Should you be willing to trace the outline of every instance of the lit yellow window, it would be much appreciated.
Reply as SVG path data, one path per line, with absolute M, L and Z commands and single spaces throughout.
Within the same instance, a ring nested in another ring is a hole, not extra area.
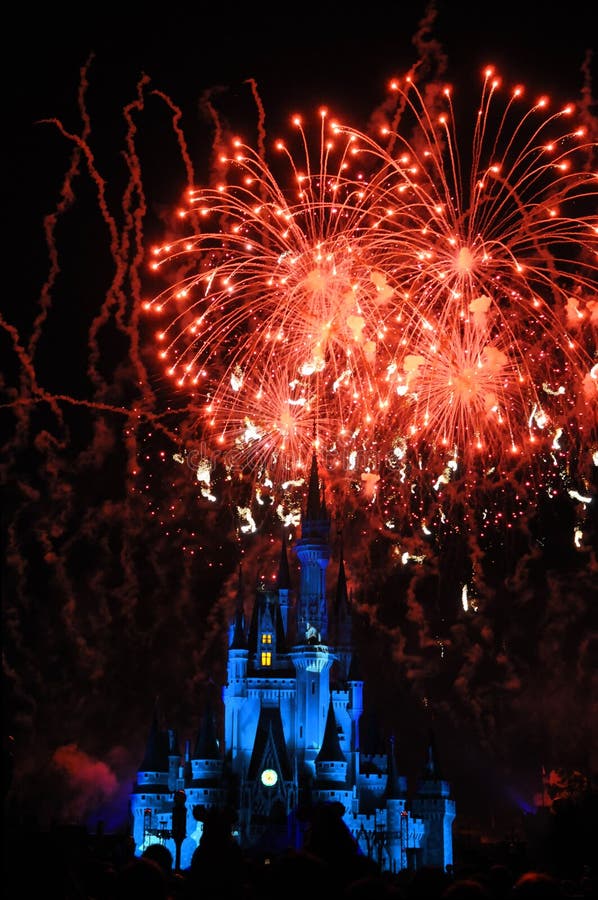
M 272 634 L 270 633 L 263 633 L 262 636 L 262 644 L 272 644 Z
M 272 653 L 269 651 L 263 651 L 261 654 L 261 666 L 270 666 L 272 662 Z

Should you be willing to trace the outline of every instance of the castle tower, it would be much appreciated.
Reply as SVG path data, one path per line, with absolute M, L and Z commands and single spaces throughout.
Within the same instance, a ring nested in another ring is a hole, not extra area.
M 330 557 L 329 535 L 330 523 L 324 499 L 321 494 L 316 456 L 314 452 L 312 458 L 306 507 L 302 522 L 301 538 L 296 542 L 295 551 L 301 565 L 300 584 L 296 618 L 296 642 L 289 653 L 296 672 L 296 711 L 297 731 L 295 737 L 297 745 L 300 777 L 315 776 L 315 760 L 323 741 L 330 698 L 329 671 L 334 659 L 327 644 L 328 620 L 326 585 L 326 572 Z
M 181 760 L 181 754 L 178 742 L 178 737 L 175 730 L 169 728 L 168 733 L 168 743 L 169 747 L 168 752 L 168 787 L 171 792 L 183 787 L 178 781 L 182 780 L 182 772 L 179 771 Z
M 191 758 L 192 786 L 204 788 L 217 782 L 222 775 L 223 761 L 217 736 L 213 710 L 210 702 L 207 701 L 203 719 L 198 732 L 194 750 Z
M 346 753 L 349 763 L 349 770 L 352 781 L 357 782 L 359 777 L 360 751 L 360 732 L 359 727 L 360 719 L 363 713 L 363 689 L 364 683 L 359 660 L 357 652 L 353 649 L 349 670 L 347 674 L 347 683 L 348 697 L 347 710 L 350 720 L 349 747 Z
M 169 778 L 172 770 L 170 755 L 172 744 L 168 731 L 161 728 L 158 711 L 157 702 L 154 706 L 152 721 L 146 745 L 144 757 L 137 775 L 137 782 L 133 789 L 130 802 L 131 809 L 133 838 L 137 847 L 143 850 L 147 844 L 155 841 L 160 834 L 169 834 L 171 827 L 172 803 L 170 797 L 174 795 L 169 786 Z
M 246 680 L 248 666 L 249 652 L 245 628 L 242 568 L 239 566 L 236 609 L 231 628 L 227 664 L 227 681 L 223 691 L 223 697 L 225 714 L 224 725 L 224 743 L 226 747 L 237 747 L 239 743 L 239 731 L 240 711 L 245 701 L 247 695 Z
M 421 847 L 422 854 L 421 865 L 441 867 L 444 871 L 447 865 L 453 865 L 452 840 L 452 826 L 456 814 L 455 803 L 450 794 L 450 785 L 442 778 L 438 762 L 434 734 L 430 732 L 426 762 L 423 775 L 418 781 L 417 793 L 412 802 L 413 813 L 426 822 L 426 828 Z
M 190 762 L 191 776 L 185 784 L 186 804 L 186 821 L 185 834 L 194 836 L 195 841 L 199 841 L 203 832 L 203 817 L 197 818 L 194 814 L 194 810 L 205 810 L 215 807 L 221 807 L 227 802 L 228 786 L 224 777 L 223 758 L 217 732 L 213 706 L 208 697 L 197 733 L 194 747 Z M 189 841 L 185 841 L 182 848 L 181 863 L 184 868 L 190 865 L 192 853 L 196 845 Z
M 315 759 L 315 779 L 313 783 L 312 796 L 313 802 L 342 802 L 346 808 L 350 805 L 351 793 L 347 785 L 347 774 L 348 764 L 340 745 L 334 708 L 331 700 L 328 710 L 324 735 L 321 748 Z
M 395 751 L 395 740 L 393 735 L 388 742 L 387 761 L 387 776 L 384 797 L 386 804 L 386 849 L 389 870 L 395 872 L 407 867 L 406 845 L 407 821 L 408 814 L 406 808 L 407 784 L 405 778 L 398 775 Z

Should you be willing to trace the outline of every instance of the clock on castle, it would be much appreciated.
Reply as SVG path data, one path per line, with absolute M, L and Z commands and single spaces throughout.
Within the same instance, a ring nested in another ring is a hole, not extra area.
M 188 739 L 181 754 L 176 731 L 162 728 L 155 714 L 145 753 L 130 800 L 133 835 L 138 856 L 149 843 L 164 842 L 185 870 L 202 835 L 201 809 L 232 807 L 237 815 L 233 834 L 247 853 L 302 846 L 305 818 L 300 812 L 321 803 L 343 804 L 343 820 L 364 853 L 374 858 L 385 871 L 432 866 L 443 868 L 452 863 L 452 825 L 456 812 L 449 785 L 440 775 L 432 739 L 415 793 L 408 797 L 406 777 L 398 775 L 393 740 L 380 754 L 366 754 L 360 751 L 360 720 L 363 710 L 363 683 L 353 643 L 351 607 L 342 554 L 335 594 L 329 605 L 326 589 L 326 572 L 330 557 L 330 523 L 314 453 L 312 458 L 306 506 L 302 514 L 301 535 L 294 547 L 300 566 L 300 580 L 296 598 L 292 589 L 286 543 L 282 545 L 276 588 L 258 587 L 249 619 L 245 616 L 241 583 L 234 618 L 230 625 L 226 683 L 222 690 L 223 741 L 219 741 L 215 710 L 207 707 L 193 748 Z M 173 835 L 173 803 L 183 790 L 187 817 L 178 849 Z

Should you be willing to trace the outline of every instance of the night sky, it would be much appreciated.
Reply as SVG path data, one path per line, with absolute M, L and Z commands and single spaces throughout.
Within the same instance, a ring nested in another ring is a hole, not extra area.
M 241 561 L 247 586 L 275 573 L 282 532 L 273 501 L 252 509 L 258 530 L 245 534 L 236 508 L 250 503 L 252 476 L 231 479 L 199 427 L 195 398 L 177 390 L 158 361 L 153 333 L 140 304 L 157 289 L 147 267 L 152 245 L 169 240 L 190 174 L 203 185 L 215 174 L 214 142 L 240 132 L 249 144 L 287 134 L 290 115 L 314 116 L 322 105 L 366 133 L 387 98 L 387 83 L 420 61 L 429 78 L 451 82 L 464 109 L 476 109 L 482 67 L 491 62 L 505 80 L 561 102 L 581 102 L 595 142 L 598 112 L 591 90 L 595 30 L 580 2 L 550 13 L 541 4 L 399 3 L 394 11 L 353 13 L 300 6 L 278 19 L 254 6 L 238 13 L 167 10 L 159 16 L 102 9 L 68 16 L 46 10 L 12 22 L 17 62 L 4 72 L 4 134 L 5 284 L 0 303 L 0 380 L 4 738 L 13 752 L 12 809 L 49 821 L 121 826 L 157 699 L 164 718 L 193 740 L 205 699 L 223 683 L 227 630 Z M 399 764 L 412 778 L 420 771 L 429 729 L 436 733 L 441 765 L 454 786 L 458 820 L 500 830 L 534 805 L 544 768 L 554 781 L 570 772 L 597 773 L 597 468 L 582 468 L 576 451 L 568 461 L 540 460 L 539 491 L 522 479 L 489 489 L 483 501 L 455 488 L 446 507 L 454 517 L 425 541 L 414 527 L 414 511 L 399 517 L 404 533 L 390 532 L 383 507 L 363 501 L 350 481 L 323 475 L 333 519 L 333 586 L 342 534 L 348 579 L 359 616 L 358 644 L 366 681 L 365 742 L 395 731 Z M 212 501 L 196 475 L 200 459 L 212 462 Z M 465 611 L 460 590 L 467 582 L 473 602 Z M 592 497 L 591 504 L 572 500 L 570 490 Z M 409 504 L 391 489 L 387 503 Z M 584 537 L 574 546 L 576 525 Z

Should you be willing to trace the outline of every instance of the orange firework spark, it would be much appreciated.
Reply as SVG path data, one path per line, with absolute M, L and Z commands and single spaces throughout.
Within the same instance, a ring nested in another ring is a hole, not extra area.
M 255 444 L 271 448 L 271 460 L 285 455 L 287 467 L 306 462 L 315 436 L 329 447 L 351 435 L 359 434 L 378 418 L 386 393 L 380 360 L 386 358 L 387 320 L 392 310 L 392 292 L 382 271 L 376 267 L 374 251 L 375 223 L 380 214 L 362 177 L 349 175 L 354 139 L 351 135 L 339 148 L 327 134 L 327 114 L 322 110 L 318 159 L 314 165 L 300 118 L 293 120 L 302 138 L 304 158 L 301 169 L 281 140 L 275 145 L 291 169 L 291 188 L 285 191 L 263 159 L 237 139 L 232 156 L 220 162 L 228 164 L 231 183 L 189 193 L 192 220 L 211 225 L 155 251 L 155 270 L 177 262 L 187 273 L 146 307 L 168 312 L 170 323 L 158 336 L 164 347 L 161 353 L 178 385 L 201 391 L 206 398 L 205 415 L 221 446 L 247 449 L 246 459 L 268 464 L 263 452 L 255 454 Z M 299 420 L 310 436 L 308 443 L 290 439 Z M 284 407 L 288 427 L 271 410 Z M 246 427 L 248 418 L 256 428 Z
M 379 225 L 384 255 L 378 262 L 394 292 L 409 308 L 408 328 L 400 336 L 390 377 L 398 397 L 396 419 L 408 442 L 452 447 L 465 467 L 480 453 L 493 460 L 556 445 L 564 432 L 577 444 L 580 433 L 595 434 L 598 375 L 596 364 L 598 217 L 597 175 L 594 170 L 596 145 L 589 141 L 585 128 L 572 124 L 573 106 L 546 115 L 549 102 L 544 97 L 521 115 L 515 109 L 524 91 L 516 87 L 495 123 L 494 107 L 500 83 L 492 69 L 487 69 L 471 147 L 465 152 L 459 145 L 449 89 L 442 91 L 447 110 L 433 115 L 413 81 L 390 86 L 400 99 L 399 121 L 382 129 L 382 141 L 359 135 L 359 146 L 376 159 L 392 210 Z M 460 162 L 467 151 L 467 165 Z
M 500 80 L 487 68 L 470 146 L 460 142 L 448 87 L 429 105 L 412 79 L 391 84 L 398 111 L 376 137 L 331 120 L 322 110 L 318 149 L 313 154 L 299 117 L 294 120 L 302 145 L 301 166 L 281 140 L 275 146 L 287 167 L 268 166 L 264 157 L 237 139 L 223 163 L 229 182 L 189 193 L 189 210 L 180 216 L 194 223 L 191 233 L 155 251 L 155 271 L 175 270 L 171 285 L 145 306 L 169 317 L 158 337 L 170 376 L 204 399 L 205 425 L 241 467 L 277 470 L 286 477 L 304 465 L 315 438 L 329 470 L 396 470 L 403 458 L 419 459 L 418 476 L 437 486 L 438 480 L 520 462 L 543 451 L 557 454 L 564 439 L 588 455 L 595 451 L 598 372 L 596 361 L 598 218 L 594 144 L 576 118 L 572 104 L 553 113 L 546 97 L 520 112 L 524 91 L 518 86 L 499 108 Z

